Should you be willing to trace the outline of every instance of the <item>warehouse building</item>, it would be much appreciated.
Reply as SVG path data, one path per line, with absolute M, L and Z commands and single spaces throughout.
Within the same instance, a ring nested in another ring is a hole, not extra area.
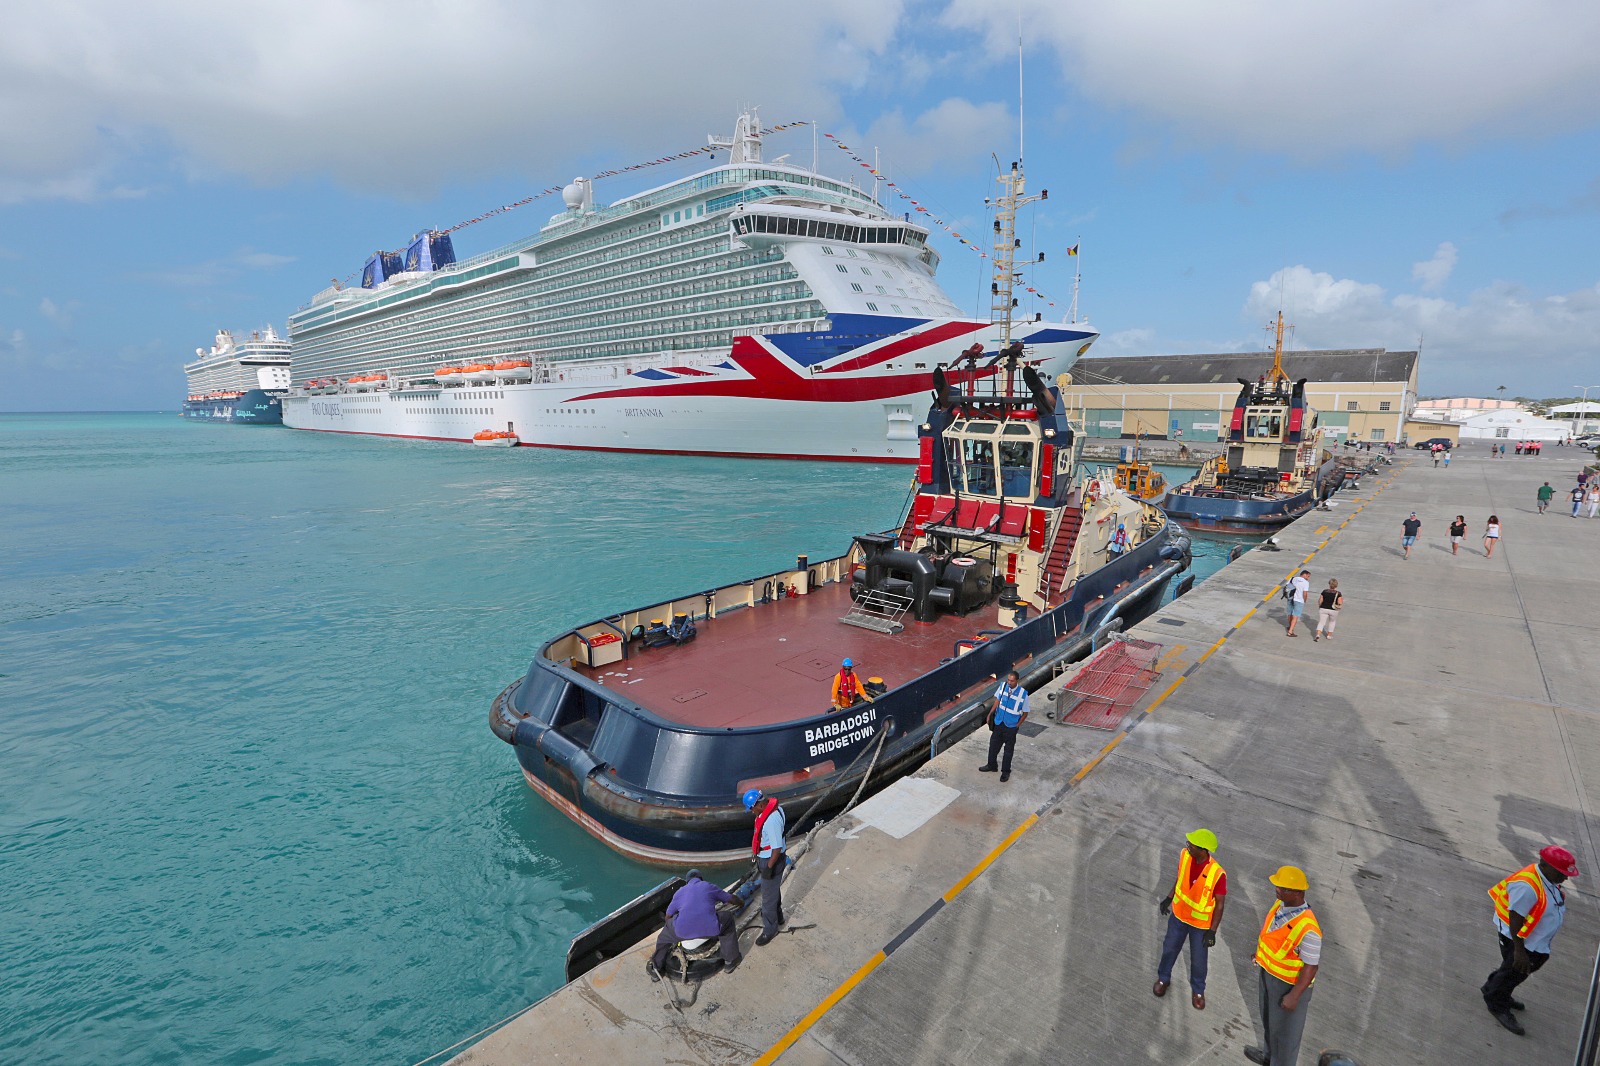
M 1062 395 L 1089 437 L 1146 437 L 1204 443 L 1222 440 L 1240 388 L 1239 379 L 1256 380 L 1272 369 L 1272 353 L 1082 358 L 1072 369 Z M 1319 415 L 1319 423 L 1330 434 L 1365 441 L 1387 442 L 1405 440 L 1404 422 L 1417 401 L 1418 353 L 1368 349 L 1284 352 L 1283 365 L 1291 380 L 1307 379 L 1306 398 Z

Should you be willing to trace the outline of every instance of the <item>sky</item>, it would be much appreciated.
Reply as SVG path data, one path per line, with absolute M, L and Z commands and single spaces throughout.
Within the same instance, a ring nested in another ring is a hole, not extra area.
M 997 167 L 1023 153 L 1030 190 L 1051 193 L 1022 216 L 1025 253 L 1046 253 L 1029 278 L 1046 319 L 1065 318 L 1081 267 L 1080 313 L 1102 332 L 1099 356 L 1266 350 L 1277 311 L 1293 326 L 1291 348 L 1421 348 L 1422 394 L 1566 396 L 1600 380 L 1600 4 L 1582 2 L 1159 0 L 1124 5 L 1065 0 L 811 0 L 807 3 L 497 0 L 66 1 L 11 9 L 0 42 L 0 410 L 175 410 L 185 393 L 181 365 L 219 329 L 278 328 L 317 291 L 427 227 L 449 227 L 555 184 L 704 145 L 708 132 L 727 136 L 741 107 L 758 105 L 763 123 L 815 122 L 768 138 L 767 157 L 813 166 L 813 128 L 844 143 L 958 232 L 982 239 Z M 560 203 L 547 198 L 455 232 L 463 259 L 536 233 Z M 988 262 L 935 226 L 941 281 L 960 306 L 987 310 Z M 701 158 L 601 180 L 596 198 L 607 202 L 702 169 Z M 872 178 L 821 135 L 815 164 L 828 174 Z

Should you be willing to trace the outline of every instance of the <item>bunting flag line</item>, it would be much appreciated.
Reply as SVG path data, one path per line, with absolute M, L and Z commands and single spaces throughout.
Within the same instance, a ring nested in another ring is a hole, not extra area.
M 959 243 L 976 252 L 981 258 L 990 259 L 989 254 L 976 244 L 953 229 L 950 224 L 935 214 L 927 207 L 905 192 L 903 188 L 861 157 L 831 133 L 823 132 L 822 135 L 869 173 L 880 180 L 902 200 L 911 205 L 914 211 L 943 230 Z M 1025 291 L 1042 299 L 1051 308 L 1057 304 L 1043 292 L 1033 287 L 1024 286 Z M 1077 255 L 1076 244 L 1067 254 Z
M 591 182 L 618 175 L 704 155 L 708 156 L 722 150 L 710 145 L 628 165 L 600 171 L 588 177 Z M 561 192 L 565 185 L 559 185 L 546 188 L 521 200 L 501 206 L 450 227 L 442 232 L 452 233 L 465 227 L 529 204 L 550 195 Z M 755 136 L 764 136 L 768 134 L 811 125 L 810 120 L 775 124 L 758 130 Z

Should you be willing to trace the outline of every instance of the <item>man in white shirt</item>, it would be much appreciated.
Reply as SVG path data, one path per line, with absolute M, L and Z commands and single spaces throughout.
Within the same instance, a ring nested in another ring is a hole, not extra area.
M 1295 630 L 1306 603 L 1310 588 L 1309 571 L 1303 570 L 1291 580 L 1289 588 L 1290 594 L 1288 608 L 1287 636 L 1292 637 L 1297 636 Z

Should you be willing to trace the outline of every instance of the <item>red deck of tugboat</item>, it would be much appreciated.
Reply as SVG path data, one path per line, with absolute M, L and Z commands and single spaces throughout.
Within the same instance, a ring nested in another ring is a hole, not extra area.
M 840 622 L 852 607 L 845 583 L 832 583 L 805 595 L 723 613 L 715 619 L 697 621 L 698 637 L 685 645 L 647 648 L 635 643 L 627 659 L 597 669 L 578 665 L 577 670 L 667 720 L 699 727 L 744 728 L 805 719 L 830 710 L 832 681 L 844 657 L 852 657 L 856 674 L 863 680 L 880 676 L 891 689 L 932 669 L 954 653 L 956 641 L 998 628 L 998 608 L 993 603 L 964 617 L 941 614 L 936 622 L 923 625 L 905 615 L 901 633 L 888 635 Z

